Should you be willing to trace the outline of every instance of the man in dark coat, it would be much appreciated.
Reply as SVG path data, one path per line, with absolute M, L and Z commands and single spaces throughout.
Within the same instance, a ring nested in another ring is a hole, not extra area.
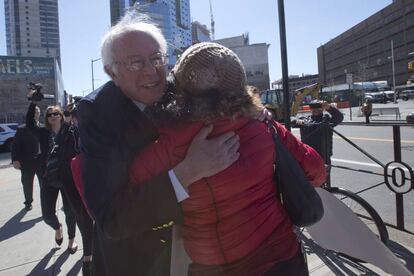
M 331 157 L 333 153 L 333 140 L 332 142 L 333 133 L 331 127 L 334 127 L 342 122 L 344 117 L 342 113 L 337 109 L 334 103 L 330 104 L 324 101 L 314 100 L 309 104 L 311 111 L 311 115 L 301 117 L 293 122 L 292 126 L 300 128 L 301 140 L 305 143 L 314 148 L 321 156 L 327 166 L 327 171 L 328 175 L 327 180 L 329 186 L 330 183 L 330 179 Z M 325 110 L 330 114 L 323 114 Z
M 81 100 L 77 108 L 81 145 L 81 167 L 86 203 L 96 223 L 94 241 L 94 275 L 121 275 L 125 276 L 148 275 L 170 275 L 171 241 L 172 225 L 182 223 L 183 217 L 179 202 L 188 197 L 185 189 L 196 180 L 213 175 L 231 165 L 238 157 L 238 137 L 231 132 L 213 139 L 205 139 L 213 128 L 207 127 L 201 130 L 188 150 L 186 158 L 173 169 L 158 176 L 140 186 L 132 187 L 128 186 L 128 168 L 133 158 L 143 147 L 157 138 L 157 130 L 143 112 L 144 108 L 157 102 L 165 92 L 166 74 L 165 63 L 166 41 L 159 29 L 150 23 L 132 21 L 125 17 L 105 35 L 102 45 L 102 56 L 105 72 L 113 79 Z
M 21 179 L 25 200 L 24 204 L 27 211 L 32 210 L 33 194 L 33 183 L 34 177 L 36 174 L 40 185 L 41 184 L 45 166 L 45 146 L 40 144 L 38 137 L 36 132 L 40 129 L 39 117 L 40 117 L 40 108 L 32 105 L 28 108 L 34 109 L 34 117 L 27 121 L 25 126 L 18 128 L 14 138 L 11 154 L 12 163 L 14 168 L 21 171 Z

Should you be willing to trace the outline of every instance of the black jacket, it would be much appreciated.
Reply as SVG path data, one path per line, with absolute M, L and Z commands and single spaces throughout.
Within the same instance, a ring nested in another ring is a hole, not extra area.
M 41 163 L 44 168 L 45 163 L 45 159 L 48 151 L 48 131 L 42 125 L 38 125 L 34 119 L 36 104 L 31 103 L 28 108 L 26 116 L 26 125 L 18 128 L 14 138 L 11 155 L 12 161 L 20 161 L 23 170 L 24 169 L 35 165 L 35 163 Z
M 95 275 L 169 275 L 171 244 L 171 224 L 182 222 L 182 213 L 167 172 L 142 185 L 133 187 L 128 186 L 128 167 L 136 153 L 158 136 L 155 127 L 133 102 L 123 94 L 123 92 L 111 81 L 81 100 L 77 108 L 81 146 L 81 167 L 85 196 L 88 207 L 96 223 L 94 246 L 94 263 L 98 266 Z
M 301 125 L 294 124 L 291 126 L 300 128 L 301 140 L 305 143 L 312 147 L 319 153 L 326 163 L 333 153 L 332 146 L 333 143 L 332 140 L 333 133 L 330 127 L 334 127 L 343 121 L 343 115 L 336 107 L 332 107 L 327 110 L 328 114 L 323 114 L 316 116 L 311 115 L 298 118 L 305 122 Z

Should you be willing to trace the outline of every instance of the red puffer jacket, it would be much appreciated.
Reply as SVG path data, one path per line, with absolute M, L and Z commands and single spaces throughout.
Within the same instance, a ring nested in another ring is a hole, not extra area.
M 275 187 L 272 181 L 274 157 L 275 159 L 274 143 L 266 125 L 258 121 L 242 117 L 237 119 L 222 119 L 214 122 L 214 129 L 210 137 L 217 136 L 231 130 L 236 132 L 240 139 L 239 159 L 227 169 L 213 176 L 202 179 L 190 185 L 188 198 L 182 202 L 184 217 L 183 233 L 185 248 L 191 259 L 196 263 L 208 265 L 218 265 L 230 263 L 240 259 L 250 254 L 267 240 L 275 244 L 281 244 L 281 248 L 275 248 L 277 259 L 285 259 L 292 256 L 297 250 L 295 244 L 292 253 L 292 243 L 283 245 L 283 241 L 294 236 L 291 224 L 283 208 L 275 196 Z M 135 159 L 130 168 L 130 179 L 133 185 L 138 185 L 162 172 L 172 168 L 184 158 L 188 147 L 194 137 L 203 126 L 202 123 L 194 122 L 171 128 L 160 129 L 160 136 L 158 140 L 144 149 Z M 297 159 L 309 180 L 316 186 L 322 184 L 326 177 L 323 162 L 319 155 L 311 148 L 301 142 L 280 124 L 273 122 L 283 143 Z

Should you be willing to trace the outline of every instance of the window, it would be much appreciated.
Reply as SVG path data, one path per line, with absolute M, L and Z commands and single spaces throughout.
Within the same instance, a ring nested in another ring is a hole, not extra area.
M 31 47 L 30 44 L 27 44 L 27 47 Z
M 28 50 L 27 53 L 31 53 L 31 50 Z
M 27 27 L 26 30 L 29 31 L 29 27 Z

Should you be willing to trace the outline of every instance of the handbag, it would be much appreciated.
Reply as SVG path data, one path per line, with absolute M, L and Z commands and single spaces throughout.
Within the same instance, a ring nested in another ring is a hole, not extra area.
M 299 227 L 304 227 L 313 225 L 323 217 L 324 211 L 322 201 L 312 184 L 307 180 L 302 169 L 296 160 L 280 140 L 276 131 L 273 125 L 269 122 L 269 128 L 272 134 L 275 143 L 276 159 L 274 164 L 275 168 L 273 178 L 277 191 L 277 195 L 293 224 Z

